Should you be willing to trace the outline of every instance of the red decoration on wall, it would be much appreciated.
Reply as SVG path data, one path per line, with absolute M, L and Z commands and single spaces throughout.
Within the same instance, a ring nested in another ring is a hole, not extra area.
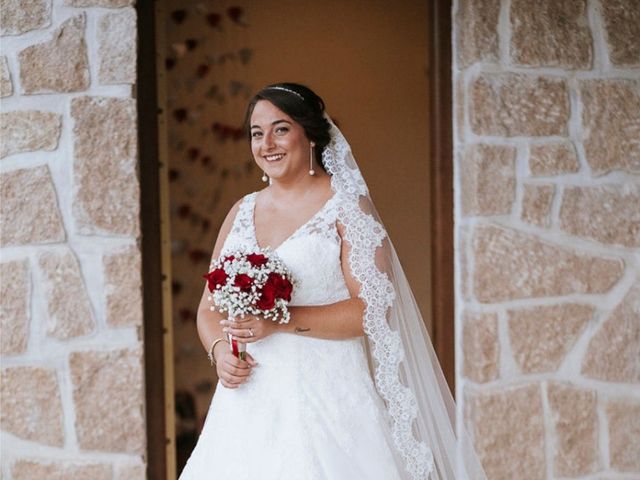
M 190 161 L 195 161 L 198 157 L 200 153 L 200 151 L 198 148 L 194 147 L 190 147 L 187 151 L 187 154 Z
M 212 381 L 207 379 L 203 379 L 195 385 L 195 389 L 197 393 L 203 394 L 207 394 L 210 393 L 214 386 Z
M 196 317 L 195 312 L 187 308 L 181 308 L 179 311 L 180 320 L 183 322 L 187 322 L 192 320 L 195 321 Z
M 176 121 L 180 123 L 186 120 L 187 116 L 187 112 L 188 113 L 186 108 L 178 108 L 173 111 L 173 115 Z
M 190 215 L 191 211 L 191 206 L 188 204 L 183 204 L 178 208 L 177 213 L 179 218 L 184 219 L 188 217 Z
M 200 64 L 197 68 L 196 73 L 199 78 L 203 78 L 204 77 L 208 74 L 210 70 L 210 66 L 206 64 Z
M 170 168 L 168 174 L 169 181 L 173 181 L 177 180 L 180 176 L 180 172 L 176 169 Z
M 247 24 L 245 17 L 245 13 L 243 7 L 234 6 L 227 9 L 227 14 L 232 21 L 237 24 L 241 25 L 246 26 Z
M 171 17 L 173 21 L 177 24 L 181 24 L 185 20 L 187 15 L 187 11 L 183 9 L 178 9 L 180 10 L 175 10 L 171 13 Z
M 253 54 L 253 50 L 249 48 L 243 48 L 237 51 L 239 57 L 242 64 L 245 65 L 249 62 Z
M 238 141 L 244 137 L 244 129 L 241 127 L 236 127 L 229 125 L 223 124 L 219 122 L 214 122 L 211 128 L 213 132 L 219 140 L 224 141 L 228 139 L 233 139 L 234 141 Z
M 204 261 L 208 261 L 209 257 L 209 253 L 201 249 L 193 249 L 189 251 L 189 256 L 190 260 L 194 263 L 199 263 Z
M 206 15 L 206 19 L 208 24 L 212 27 L 214 28 L 218 28 L 220 24 L 222 17 L 220 14 L 216 13 L 211 13 Z

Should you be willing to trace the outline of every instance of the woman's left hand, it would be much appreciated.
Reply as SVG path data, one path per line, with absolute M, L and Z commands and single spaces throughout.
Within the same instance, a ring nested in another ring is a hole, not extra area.
M 223 333 L 230 333 L 241 343 L 252 343 L 262 339 L 273 333 L 277 328 L 277 323 L 270 320 L 266 320 L 259 316 L 252 315 L 248 315 L 243 318 L 239 317 L 235 318 L 233 322 L 226 320 L 219 321 L 223 328 Z

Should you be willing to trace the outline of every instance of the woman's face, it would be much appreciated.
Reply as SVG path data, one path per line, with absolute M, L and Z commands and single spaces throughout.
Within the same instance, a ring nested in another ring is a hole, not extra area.
M 260 99 L 256 104 L 250 119 L 251 139 L 251 147 L 254 158 L 260 168 L 272 179 L 280 179 L 288 177 L 293 177 L 309 170 L 309 155 L 310 143 L 305 134 L 303 127 L 269 101 Z

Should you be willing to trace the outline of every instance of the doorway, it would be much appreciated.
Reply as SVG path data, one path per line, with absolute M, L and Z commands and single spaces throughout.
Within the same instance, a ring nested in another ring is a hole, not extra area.
M 195 330 L 195 313 L 202 290 L 201 274 L 205 273 L 218 228 L 231 205 L 243 194 L 262 188 L 259 174 L 253 165 L 245 137 L 240 129 L 247 98 L 261 86 L 285 80 L 307 84 L 324 98 L 328 111 L 348 137 L 382 218 L 395 245 L 439 354 L 438 338 L 451 338 L 445 355 L 453 357 L 453 317 L 433 316 L 434 253 L 444 238 L 434 235 L 434 223 L 443 229 L 439 213 L 433 214 L 434 181 L 446 182 L 433 151 L 443 144 L 432 139 L 434 111 L 433 49 L 434 6 L 415 0 L 389 5 L 387 1 L 345 2 L 338 0 L 319 2 L 238 0 L 234 2 L 165 0 L 157 3 L 155 11 L 139 4 L 140 40 L 140 83 L 153 84 L 154 89 L 139 89 L 140 136 L 150 133 L 141 148 L 141 179 L 144 199 L 143 244 L 145 259 L 145 336 L 147 371 L 147 413 L 149 442 L 149 478 L 176 478 L 201 428 L 217 379 L 208 364 Z M 161 433 L 167 443 L 161 446 L 153 436 Z M 151 133 L 152 125 L 144 117 L 156 122 L 156 134 Z M 154 258 L 162 265 L 161 272 L 153 263 Z M 448 361 L 440 358 L 446 373 Z M 157 425 L 157 415 L 162 415 L 162 425 Z M 160 362 L 163 369 L 149 369 Z M 147 298 L 154 289 L 159 296 Z M 159 330 L 157 318 L 164 318 Z M 149 51 L 156 62 L 149 62 Z

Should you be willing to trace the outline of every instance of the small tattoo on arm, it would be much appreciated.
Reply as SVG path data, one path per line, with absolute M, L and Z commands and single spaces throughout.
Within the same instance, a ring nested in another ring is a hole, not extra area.
M 302 333 L 310 331 L 310 328 L 296 327 L 295 329 L 295 333 Z

